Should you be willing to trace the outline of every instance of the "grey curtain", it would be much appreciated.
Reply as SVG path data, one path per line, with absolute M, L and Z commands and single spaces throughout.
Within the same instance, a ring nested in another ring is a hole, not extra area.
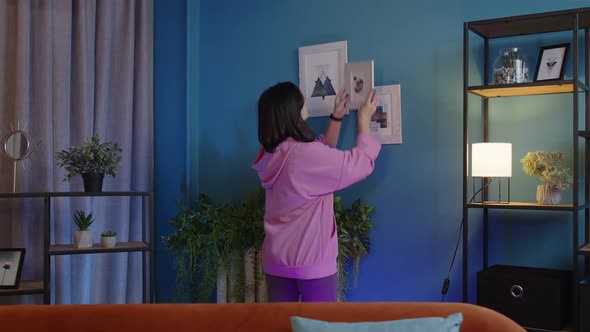
M 152 91 L 153 45 L 153 0 L 0 0 L 0 138 L 17 125 L 29 133 L 37 148 L 29 158 L 17 164 L 16 192 L 83 191 L 80 176 L 64 183 L 64 170 L 56 166 L 55 153 L 74 144 L 79 144 L 94 134 L 99 134 L 103 141 L 116 141 L 122 148 L 122 164 L 116 177 L 105 176 L 104 191 L 152 191 L 153 157 Z M 90 255 L 56 256 L 51 261 L 52 303 L 133 303 L 142 301 L 141 274 L 141 253 L 111 253 Z M 91 227 L 96 243 L 101 232 L 108 229 L 118 232 L 119 241 L 136 240 L 141 236 L 141 203 L 138 198 L 59 198 L 52 201 L 51 243 L 72 243 L 75 227 L 71 216 L 77 208 L 92 212 L 97 220 Z M 39 199 L 1 199 L 0 204 L 0 247 L 27 247 L 22 279 L 43 279 L 43 201 Z M 13 165 L 6 157 L 0 155 L 0 192 L 12 192 Z M 0 297 L 0 303 L 42 303 L 42 295 Z

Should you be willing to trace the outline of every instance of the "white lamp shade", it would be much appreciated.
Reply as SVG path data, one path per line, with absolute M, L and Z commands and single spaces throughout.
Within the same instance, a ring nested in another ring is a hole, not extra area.
M 474 143 L 472 146 L 472 177 L 511 177 L 512 173 L 512 143 Z

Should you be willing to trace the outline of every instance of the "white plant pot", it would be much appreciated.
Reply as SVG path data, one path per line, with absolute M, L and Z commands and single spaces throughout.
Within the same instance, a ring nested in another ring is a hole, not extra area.
M 74 238 L 74 247 L 77 248 L 90 248 L 93 246 L 92 231 L 75 231 Z
M 101 242 L 103 247 L 108 248 L 112 248 L 116 246 L 117 240 L 116 236 L 112 236 L 114 237 L 101 237 Z

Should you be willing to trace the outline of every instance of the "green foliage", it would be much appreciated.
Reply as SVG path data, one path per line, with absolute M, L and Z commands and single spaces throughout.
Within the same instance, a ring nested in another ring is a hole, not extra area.
M 91 225 L 93 224 L 94 220 L 92 213 L 90 213 L 87 215 L 85 211 L 77 210 L 74 214 L 73 216 L 75 224 L 77 225 L 80 231 L 84 231 L 88 230 Z
M 247 195 L 242 203 L 233 202 L 216 205 L 208 195 L 201 194 L 198 201 L 192 206 L 180 203 L 180 213 L 169 222 L 174 229 L 172 233 L 162 238 L 167 248 L 172 252 L 176 271 L 177 300 L 195 302 L 207 302 L 212 298 L 216 285 L 218 272 L 221 268 L 228 274 L 234 262 L 243 267 L 242 261 L 246 250 L 253 249 L 252 255 L 261 250 L 265 234 L 263 220 L 264 216 L 265 194 L 264 189 L 260 188 Z M 339 284 L 340 296 L 343 300 L 343 294 L 350 287 L 346 270 L 350 263 L 354 264 L 355 285 L 359 260 L 370 251 L 370 242 L 368 233 L 371 228 L 369 216 L 374 210 L 371 206 L 361 203 L 360 199 L 355 201 L 350 208 L 344 208 L 340 203 L 340 198 L 335 196 L 335 213 L 338 230 L 339 252 L 338 268 L 340 273 Z M 232 296 L 239 302 L 244 300 L 246 290 L 244 284 L 238 281 L 242 279 L 244 271 L 240 269 L 235 279 L 231 281 Z M 263 278 L 265 275 L 257 275 L 256 278 Z
M 553 186 L 557 189 L 564 190 L 570 187 L 573 182 L 573 177 L 569 168 L 560 169 L 559 164 L 564 158 L 562 152 L 554 152 L 537 151 L 533 152 L 528 152 L 526 156 L 521 160 L 524 172 L 531 176 L 534 175 L 539 176 L 539 179 L 549 185 Z
M 67 149 L 57 152 L 56 156 L 58 160 L 57 165 L 64 168 L 68 172 L 63 181 L 68 181 L 73 177 L 79 174 L 86 173 L 103 173 L 115 177 L 117 173 L 116 167 L 120 165 L 121 161 L 120 152 L 123 150 L 115 143 L 109 142 L 101 143 L 99 135 L 97 134 L 85 140 L 82 145 L 76 146 L 72 146 Z
M 375 210 L 372 206 L 366 203 L 362 203 L 360 199 L 355 200 L 350 208 L 344 208 L 341 203 L 341 197 L 334 197 L 334 203 L 335 217 L 337 222 L 339 251 L 338 265 L 339 279 L 339 298 L 344 301 L 344 294 L 350 287 L 350 282 L 348 274 L 348 267 L 353 263 L 353 273 L 354 287 L 356 287 L 360 259 L 369 253 L 371 248 L 369 233 L 372 227 L 370 216 Z
M 166 247 L 173 252 L 177 276 L 177 294 L 190 297 L 182 299 L 194 302 L 207 302 L 215 289 L 218 271 L 222 268 L 229 273 L 232 262 L 243 259 L 244 252 L 251 247 L 260 251 L 264 237 L 263 213 L 264 209 L 264 190 L 260 189 L 247 195 L 242 205 L 234 202 L 218 205 L 214 204 L 211 198 L 205 194 L 201 194 L 196 206 L 191 207 L 181 206 L 181 212 L 169 222 L 175 230 L 172 234 L 163 237 Z M 239 300 L 245 296 L 244 284 L 235 282 L 232 286 L 234 296 Z
M 101 233 L 101 237 L 113 237 L 117 235 L 117 233 L 113 231 L 107 230 L 109 231 L 103 231 L 105 232 Z

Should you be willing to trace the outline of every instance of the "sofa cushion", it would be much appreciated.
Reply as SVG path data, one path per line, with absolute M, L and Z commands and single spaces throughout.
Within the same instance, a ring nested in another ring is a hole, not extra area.
M 424 331 L 433 332 L 458 332 L 463 319 L 462 313 L 455 313 L 445 318 L 441 317 L 434 317 L 416 318 L 386 321 L 360 322 L 330 322 L 305 318 L 293 315 L 290 319 L 293 332 L 355 332 L 387 332 L 391 331 L 400 332 L 420 332 Z

